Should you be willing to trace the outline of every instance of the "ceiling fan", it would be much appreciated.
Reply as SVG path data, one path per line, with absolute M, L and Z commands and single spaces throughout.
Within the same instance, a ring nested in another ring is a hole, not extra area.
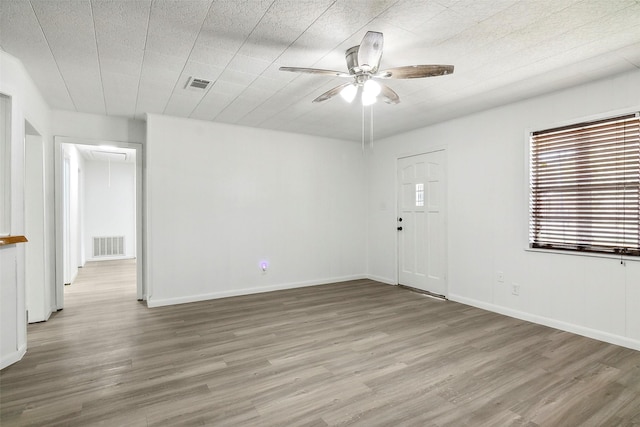
M 348 72 L 312 68 L 290 67 L 280 67 L 280 71 L 327 75 L 351 78 L 355 80 L 333 88 L 314 99 L 313 102 L 321 102 L 340 94 L 346 101 L 351 102 L 359 95 L 364 105 L 370 105 L 376 102 L 379 94 L 387 104 L 396 104 L 400 102 L 398 94 L 385 84 L 378 83 L 375 79 L 406 79 L 421 78 L 445 75 L 453 73 L 454 65 L 417 65 L 397 67 L 379 71 L 379 67 L 383 49 L 383 36 L 382 32 L 368 31 L 364 37 L 360 45 L 352 47 L 346 50 L 345 57 L 347 64 Z

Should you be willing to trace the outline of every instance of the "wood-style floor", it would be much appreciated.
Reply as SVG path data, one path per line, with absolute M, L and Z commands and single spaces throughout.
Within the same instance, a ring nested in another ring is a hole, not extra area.
M 407 290 L 365 280 L 151 309 L 136 300 L 133 261 L 89 263 L 66 293 L 66 307 L 47 322 L 28 326 L 29 349 L 24 359 L 0 372 L 1 425 L 128 426 L 350 426 L 640 426 L 640 352 L 612 345 L 451 302 L 442 302 Z

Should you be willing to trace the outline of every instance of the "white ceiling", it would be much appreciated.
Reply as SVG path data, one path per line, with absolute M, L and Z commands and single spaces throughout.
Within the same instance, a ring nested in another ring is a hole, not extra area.
M 136 157 L 136 150 L 134 149 L 111 146 L 103 145 L 92 145 L 72 144 L 80 153 L 85 160 L 92 161 L 127 163 L 135 163 Z
M 367 30 L 383 32 L 385 38 L 381 69 L 414 64 L 455 64 L 453 75 L 422 79 L 386 81 L 401 97 L 400 105 L 375 104 L 374 111 L 375 136 L 379 138 L 487 108 L 629 70 L 640 71 L 640 0 L 192 0 L 0 0 L 0 48 L 20 59 L 52 108 L 142 119 L 147 112 L 360 141 L 362 109 L 337 97 L 320 104 L 311 102 L 316 96 L 345 81 L 341 78 L 280 72 L 279 66 L 312 67 L 345 70 L 344 50 L 359 43 Z M 190 76 L 215 82 L 205 93 L 184 89 Z

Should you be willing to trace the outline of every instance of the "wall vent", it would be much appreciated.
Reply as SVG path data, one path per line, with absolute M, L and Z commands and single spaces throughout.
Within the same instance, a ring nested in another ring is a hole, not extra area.
M 206 90 L 211 82 L 207 80 L 190 77 L 185 87 L 185 89 L 197 90 Z
M 124 240 L 124 236 L 112 236 L 108 237 L 93 237 L 93 257 L 123 256 L 125 255 Z

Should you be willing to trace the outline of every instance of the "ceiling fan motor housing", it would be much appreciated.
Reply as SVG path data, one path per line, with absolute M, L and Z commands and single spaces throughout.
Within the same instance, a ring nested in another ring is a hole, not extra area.
M 350 74 L 356 74 L 359 70 L 358 56 L 359 44 L 358 46 L 354 46 L 346 50 L 345 55 L 347 66 Z

